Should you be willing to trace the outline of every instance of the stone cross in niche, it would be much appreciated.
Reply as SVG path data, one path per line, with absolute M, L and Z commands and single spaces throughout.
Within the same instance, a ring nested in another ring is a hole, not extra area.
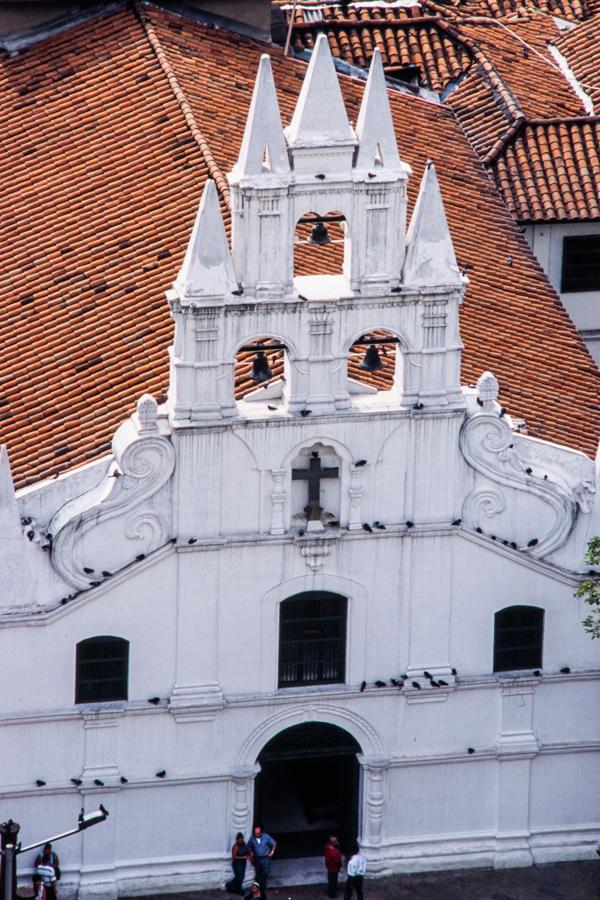
M 312 451 L 308 469 L 292 469 L 292 480 L 308 480 L 308 523 L 307 530 L 315 531 L 323 528 L 320 519 L 322 508 L 320 504 L 320 483 L 323 478 L 337 478 L 339 474 L 339 467 L 322 467 L 318 451 Z

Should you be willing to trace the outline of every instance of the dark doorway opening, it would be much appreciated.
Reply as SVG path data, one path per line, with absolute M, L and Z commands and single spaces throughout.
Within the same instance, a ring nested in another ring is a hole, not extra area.
M 362 750 L 353 737 L 342 729 L 326 723 L 309 722 L 287 729 L 271 740 L 264 748 L 258 758 L 261 769 L 255 784 L 255 819 L 278 843 L 277 858 L 294 858 L 321 855 L 327 838 L 332 834 L 337 835 L 345 852 L 357 837 L 358 819 L 359 767 L 357 755 Z

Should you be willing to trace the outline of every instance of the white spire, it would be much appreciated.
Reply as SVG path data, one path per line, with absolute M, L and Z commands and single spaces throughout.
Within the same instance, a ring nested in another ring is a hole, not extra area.
M 29 567 L 25 557 L 25 548 L 17 502 L 10 470 L 8 455 L 6 448 L 3 444 L 0 448 L 0 607 L 26 606 L 30 600 L 31 582 Z
M 225 230 L 221 214 L 215 182 L 209 179 L 206 183 L 183 263 L 174 285 L 181 297 L 220 297 L 231 293 L 237 286 Z
M 266 170 L 274 174 L 287 174 L 290 169 L 272 71 L 270 57 L 266 54 L 262 54 L 260 61 L 252 99 L 239 156 L 232 174 L 238 177 L 259 175 Z
M 427 286 L 463 284 L 458 268 L 434 165 L 428 161 L 421 183 L 419 193 L 407 234 L 407 246 L 403 277 L 404 285 Z
M 376 48 L 373 55 L 366 87 L 364 92 L 356 129 L 359 145 L 355 168 L 359 170 L 371 171 L 378 166 L 389 170 L 396 171 L 406 169 L 399 156 L 389 102 L 380 50 Z
M 317 39 L 303 83 L 291 123 L 285 131 L 289 145 L 321 147 L 343 143 L 354 143 L 356 139 L 348 120 L 326 34 L 321 33 Z

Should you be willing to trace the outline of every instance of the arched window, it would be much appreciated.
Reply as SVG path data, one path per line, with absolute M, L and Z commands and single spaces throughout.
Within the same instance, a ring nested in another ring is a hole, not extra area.
M 322 215 L 315 212 L 307 212 L 297 221 L 294 237 L 294 276 L 331 275 L 342 274 L 344 257 L 349 251 L 345 217 L 340 211 L 334 210 Z
M 75 704 L 106 701 L 128 700 L 128 682 L 129 642 L 121 638 L 110 636 L 97 636 L 78 642 L 76 650 L 76 671 Z
M 274 337 L 259 337 L 245 343 L 237 352 L 235 363 L 235 382 L 234 387 L 236 400 L 241 400 L 258 402 L 275 401 L 276 406 L 281 399 L 285 380 L 289 375 L 286 346 Z
M 542 664 L 543 630 L 544 613 L 543 609 L 531 606 L 512 606 L 499 611 L 495 615 L 494 638 L 494 672 L 513 670 L 541 668 Z
M 279 687 L 345 682 L 345 674 L 347 598 L 331 593 L 312 591 L 296 595 L 284 601 L 280 608 L 279 673 Z

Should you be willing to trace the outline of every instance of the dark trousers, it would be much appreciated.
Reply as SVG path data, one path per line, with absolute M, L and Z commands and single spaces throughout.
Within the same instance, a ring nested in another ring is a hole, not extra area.
M 254 857 L 254 864 L 256 880 L 261 888 L 262 900 L 266 900 L 267 894 L 267 881 L 271 871 L 271 860 L 267 857 Z
M 363 875 L 357 875 L 355 876 L 348 876 L 346 882 L 344 894 L 344 900 L 348 900 L 352 897 L 353 889 L 357 890 L 356 891 L 357 900 L 363 900 Z
M 243 883 L 245 875 L 246 865 L 246 860 L 232 860 L 232 866 L 234 877 L 226 885 L 227 892 L 236 894 L 243 895 Z
M 335 898 L 337 893 L 338 876 L 338 872 L 327 872 L 328 882 L 328 887 L 327 896 L 330 898 Z

